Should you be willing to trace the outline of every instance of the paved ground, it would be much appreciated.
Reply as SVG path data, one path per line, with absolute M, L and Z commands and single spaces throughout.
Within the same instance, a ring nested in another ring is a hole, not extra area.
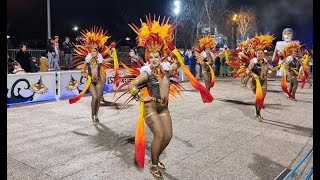
M 254 96 L 251 90 L 240 87 L 239 80 L 223 79 L 219 78 L 211 92 L 215 98 L 214 102 L 210 104 L 202 104 L 199 93 L 193 90 L 188 83 L 182 83 L 187 90 L 169 105 L 173 122 L 174 136 L 168 147 L 160 158 L 167 168 L 163 179 L 199 179 L 203 180 L 220 179 L 226 180 L 237 179 L 241 180 L 256 179 L 273 179 L 286 168 L 292 168 L 313 145 L 313 89 L 299 87 L 296 97 L 299 101 L 295 102 L 287 99 L 281 89 L 279 80 L 269 82 L 269 90 L 265 101 L 266 109 L 262 111 L 263 122 L 257 122 L 254 118 Z M 90 97 L 85 97 L 75 104 L 69 105 L 67 100 L 28 105 L 8 108 L 7 148 L 7 169 L 8 179 L 91 179 L 153 179 L 147 168 L 139 170 L 134 166 L 133 159 L 134 148 L 133 147 L 135 127 L 138 111 L 138 104 L 134 102 L 129 104 L 128 108 L 120 112 L 112 107 L 101 107 L 99 116 L 101 124 L 96 127 L 92 125 L 90 114 Z M 295 175 L 296 179 L 302 179 L 312 165 L 313 155 L 307 163 L 303 164 Z M 146 168 L 150 155 L 150 143 L 152 135 L 147 128 L 147 137 Z M 113 94 L 106 94 L 104 99 L 111 100 Z

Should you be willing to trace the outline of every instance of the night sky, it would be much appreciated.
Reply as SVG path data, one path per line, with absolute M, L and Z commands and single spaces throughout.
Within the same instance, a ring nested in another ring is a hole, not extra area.
M 164 16 L 173 16 L 170 6 L 173 0 L 102 0 L 92 0 L 88 1 L 82 0 L 51 0 L 51 36 L 58 35 L 62 38 L 66 36 L 74 37 L 80 34 L 73 31 L 72 28 L 75 24 L 81 29 L 89 28 L 95 25 L 108 29 L 108 35 L 111 35 L 111 41 L 116 40 L 124 43 L 124 38 L 128 36 L 134 39 L 135 35 L 127 24 L 133 22 L 139 25 L 139 18 L 144 16 L 149 13 Z M 311 45 L 313 38 L 313 0 L 307 0 L 303 1 L 299 0 L 229 0 L 230 4 L 236 4 L 236 6 L 250 6 L 256 8 L 258 23 L 258 31 L 263 33 L 270 32 L 280 39 L 283 28 L 291 26 L 294 30 L 294 39 L 300 40 L 307 45 Z M 47 19 L 46 0 L 29 0 L 25 1 L 17 0 L 7 0 L 7 28 L 12 42 L 31 41 L 31 40 L 44 41 L 47 39 Z

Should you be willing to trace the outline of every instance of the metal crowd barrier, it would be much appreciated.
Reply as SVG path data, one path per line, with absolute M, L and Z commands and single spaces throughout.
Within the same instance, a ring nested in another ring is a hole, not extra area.
M 308 157 L 313 151 L 313 146 L 307 153 L 294 167 L 287 175 L 284 179 L 285 180 L 291 180 L 293 175 L 297 170 L 305 161 Z M 311 176 L 313 173 L 313 166 L 312 166 L 309 171 L 305 178 L 305 180 L 308 180 Z
M 128 52 L 117 52 L 118 59 L 122 62 L 127 65 L 131 64 L 131 62 L 128 55 Z M 47 51 L 45 50 L 27 50 L 27 51 L 31 56 L 32 57 L 36 57 L 37 61 L 38 64 L 40 58 L 42 53 Z M 16 54 L 21 50 L 19 49 L 8 49 L 7 51 L 10 58 L 14 59 L 16 58 Z M 59 61 L 59 66 L 61 67 L 65 67 L 66 64 L 64 58 L 64 57 L 62 52 Z

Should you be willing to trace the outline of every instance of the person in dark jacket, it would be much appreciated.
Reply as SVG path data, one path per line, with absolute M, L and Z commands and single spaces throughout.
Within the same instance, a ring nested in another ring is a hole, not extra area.
M 73 46 L 70 42 L 70 41 L 69 37 L 65 37 L 65 41 L 62 44 L 62 48 L 64 52 L 64 54 L 65 66 L 69 69 L 73 68 L 72 67 L 71 59 L 72 57 L 72 50 Z
M 34 57 L 32 57 L 30 61 L 30 71 L 31 73 L 35 73 L 39 71 L 38 65 L 36 61 L 36 58 Z
M 218 77 L 219 77 L 220 73 L 221 60 L 219 56 L 217 56 L 215 60 L 215 76 Z
M 21 46 L 20 44 L 20 50 L 17 54 L 16 56 L 16 60 L 21 66 L 25 71 L 26 72 L 30 72 L 30 62 L 31 56 L 26 50 L 26 45 L 22 44 Z
M 189 59 L 189 63 L 190 71 L 192 74 L 192 75 L 196 77 L 196 62 L 197 64 L 196 60 L 197 62 L 194 52 L 194 50 L 192 50 L 192 53 Z

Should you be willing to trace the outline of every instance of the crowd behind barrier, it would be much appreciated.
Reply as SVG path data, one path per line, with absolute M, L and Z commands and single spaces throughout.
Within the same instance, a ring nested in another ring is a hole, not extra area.
M 123 52 L 119 51 L 121 52 L 117 52 L 118 59 L 123 63 L 127 65 L 130 65 L 131 63 L 130 58 L 129 60 L 128 52 Z M 35 57 L 36 59 L 37 64 L 39 64 L 39 60 L 41 56 L 42 53 L 46 52 L 46 50 L 27 50 L 27 52 L 32 56 L 30 57 Z M 14 59 L 15 59 L 17 54 L 20 50 L 21 49 L 8 49 L 7 51 L 9 58 Z M 66 64 L 63 51 L 61 51 L 59 62 L 60 67 L 64 68 Z

